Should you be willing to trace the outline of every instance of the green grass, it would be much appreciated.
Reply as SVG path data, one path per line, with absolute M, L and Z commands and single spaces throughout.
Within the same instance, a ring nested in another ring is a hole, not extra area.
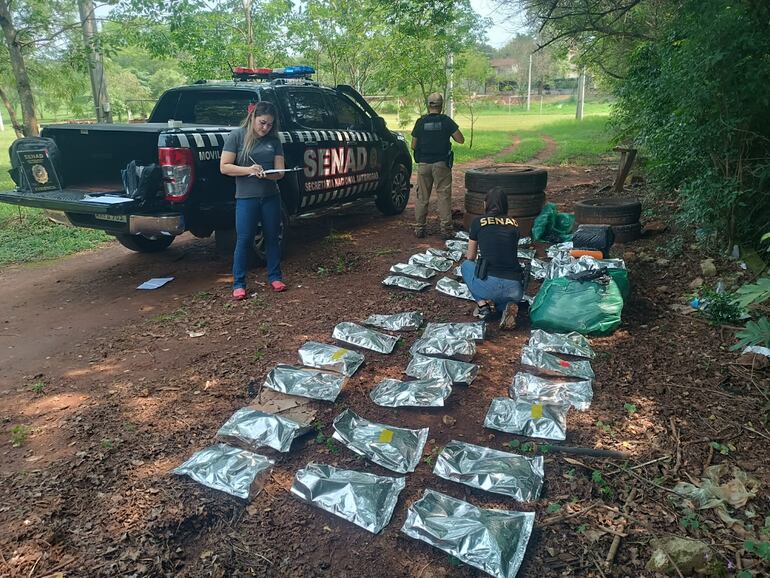
M 46 219 L 42 210 L 0 203 L 0 267 L 15 264 L 49 260 L 94 247 L 110 239 L 107 235 L 100 231 L 88 229 L 62 226 L 51 222 Z M 10 162 L 5 152 L 15 138 L 15 133 L 7 128 L 4 132 L 0 132 L 0 184 L 0 190 L 11 190 L 15 186 L 8 173 Z
M 611 150 L 606 122 L 611 106 L 605 102 L 585 104 L 583 121 L 575 121 L 575 103 L 569 99 L 565 102 L 544 104 L 541 114 L 539 104 L 533 100 L 530 112 L 514 105 L 509 113 L 506 107 L 487 108 L 478 111 L 473 128 L 473 145 L 470 149 L 470 120 L 461 106 L 454 116 L 466 138 L 465 145 L 454 145 L 455 161 L 461 163 L 495 155 L 513 143 L 516 136 L 522 140 L 516 150 L 499 158 L 498 162 L 526 162 L 542 151 L 546 145 L 542 135 L 547 135 L 556 141 L 557 146 L 554 155 L 546 161 L 548 165 L 561 164 L 585 165 L 597 162 Z M 396 114 L 385 114 L 385 118 L 389 126 L 399 131 Z M 416 118 L 410 121 L 403 132 L 408 142 L 411 142 L 411 129 Z

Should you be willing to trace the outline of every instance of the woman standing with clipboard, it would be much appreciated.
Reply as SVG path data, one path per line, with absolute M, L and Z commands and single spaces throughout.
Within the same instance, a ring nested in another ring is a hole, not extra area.
M 233 299 L 241 300 L 246 298 L 246 278 L 249 254 L 257 226 L 261 221 L 266 247 L 268 280 L 272 289 L 277 292 L 285 291 L 280 265 L 281 257 L 280 237 L 281 217 L 281 197 L 276 181 L 283 177 L 285 166 L 283 147 L 277 136 L 276 110 L 273 104 L 262 101 L 249 106 L 249 111 L 240 128 L 231 132 L 225 140 L 220 161 L 221 174 L 236 177 L 236 231 L 237 237 L 233 262 Z M 276 169 L 282 172 L 267 172 Z

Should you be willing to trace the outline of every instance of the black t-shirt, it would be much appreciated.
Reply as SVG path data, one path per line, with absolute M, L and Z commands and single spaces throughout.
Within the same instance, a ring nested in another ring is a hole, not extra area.
M 430 163 L 446 161 L 451 149 L 450 137 L 459 129 L 458 125 L 449 117 L 440 113 L 431 113 L 419 118 L 416 122 L 412 132 L 412 137 L 417 139 L 417 147 L 415 151 L 415 160 L 420 163 Z
M 477 217 L 472 223 L 469 232 L 469 239 L 477 241 L 479 253 L 488 261 L 487 274 L 494 277 L 513 280 L 521 280 L 521 268 L 517 256 L 518 241 L 520 236 L 517 222 L 513 217 L 493 216 Z

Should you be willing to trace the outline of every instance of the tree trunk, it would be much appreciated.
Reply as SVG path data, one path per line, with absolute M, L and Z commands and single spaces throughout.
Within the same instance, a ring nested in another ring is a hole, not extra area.
M 5 91 L 0 86 L 0 100 L 2 100 L 5 107 L 9 115 L 11 122 L 13 128 L 16 134 L 17 138 L 21 138 L 23 136 L 23 127 L 19 124 L 15 109 L 13 105 L 10 101 Z
M 23 131 L 25 136 L 39 136 L 39 128 L 30 81 L 27 72 L 20 46 L 17 40 L 18 32 L 14 26 L 9 8 L 9 0 L 0 0 L 0 22 L 6 42 L 21 104 L 23 120 Z
M 255 68 L 254 51 L 254 36 L 252 16 L 252 0 L 244 0 L 242 2 L 246 24 L 246 33 L 247 37 L 246 39 L 248 63 L 247 66 L 250 68 Z

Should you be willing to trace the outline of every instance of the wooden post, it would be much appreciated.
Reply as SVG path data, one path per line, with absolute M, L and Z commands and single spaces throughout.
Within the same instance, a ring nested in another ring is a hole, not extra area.
M 637 150 L 629 147 L 618 146 L 612 149 L 621 153 L 621 157 L 617 175 L 613 187 L 614 191 L 619 193 L 623 191 L 623 187 L 637 154 Z

